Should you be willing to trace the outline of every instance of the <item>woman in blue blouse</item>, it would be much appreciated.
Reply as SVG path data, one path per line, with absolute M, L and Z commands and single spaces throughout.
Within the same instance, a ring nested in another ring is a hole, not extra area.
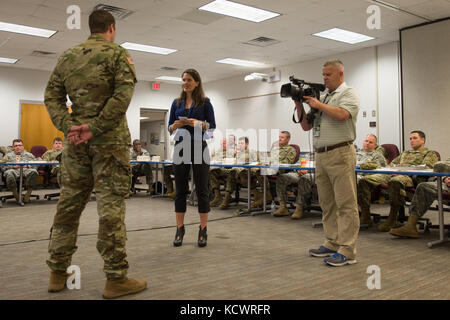
M 185 232 L 184 225 L 184 218 L 186 210 L 186 202 L 189 189 L 188 181 L 191 165 L 193 169 L 193 178 L 198 198 L 198 211 L 200 215 L 200 223 L 198 238 L 198 245 L 203 248 L 207 243 L 207 226 L 208 212 L 210 211 L 209 200 L 209 153 L 206 141 L 206 131 L 214 129 L 216 127 L 213 107 L 204 93 L 200 76 L 196 70 L 192 69 L 188 69 L 182 73 L 182 91 L 179 97 L 173 101 L 170 112 L 170 116 L 168 129 L 171 134 L 176 130 L 174 154 L 173 156 L 175 183 L 176 187 L 175 206 L 177 229 L 174 242 L 174 246 L 181 246 Z

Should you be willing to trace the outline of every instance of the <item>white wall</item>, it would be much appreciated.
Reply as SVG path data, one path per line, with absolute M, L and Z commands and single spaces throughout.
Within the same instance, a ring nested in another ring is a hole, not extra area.
M 345 80 L 348 85 L 356 88 L 361 98 L 361 107 L 357 121 L 357 137 L 355 143 L 361 147 L 363 139 L 369 133 L 377 134 L 377 128 L 369 127 L 369 121 L 376 121 L 381 137 L 380 143 L 390 143 L 399 144 L 399 112 L 398 57 L 397 42 L 383 46 L 367 48 L 334 56 L 327 57 L 277 68 L 281 73 L 281 81 L 276 83 L 268 83 L 260 81 L 243 81 L 244 75 L 214 82 L 205 84 L 205 90 L 215 108 L 217 128 L 225 134 L 227 129 L 250 128 L 260 129 L 265 128 L 272 129 L 287 130 L 291 132 L 291 143 L 299 144 L 302 151 L 310 151 L 310 133 L 302 131 L 299 124 L 293 123 L 292 116 L 294 109 L 293 101 L 289 98 L 281 98 L 278 93 L 282 84 L 289 82 L 289 76 L 293 75 L 297 78 L 311 82 L 323 83 L 321 72 L 324 61 L 330 58 L 338 58 L 343 61 L 345 68 Z M 380 121 L 377 121 L 377 114 L 380 114 Z M 363 111 L 366 111 L 366 117 L 363 117 Z M 371 116 L 374 109 L 376 116 Z M 249 70 L 249 74 L 255 70 Z

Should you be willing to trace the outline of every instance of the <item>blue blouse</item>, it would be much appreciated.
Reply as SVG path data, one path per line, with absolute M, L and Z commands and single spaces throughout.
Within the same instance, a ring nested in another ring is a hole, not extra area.
M 209 130 L 214 130 L 216 127 L 214 112 L 213 106 L 207 97 L 203 106 L 198 106 L 185 109 L 186 104 L 185 100 L 181 101 L 180 105 L 177 106 L 177 99 L 174 100 L 171 107 L 169 120 L 168 125 L 168 129 L 170 133 L 170 126 L 177 120 L 181 117 L 193 118 L 202 121 L 206 121 L 209 125 Z M 184 129 L 188 131 L 191 135 L 191 139 L 194 140 L 194 127 L 186 125 L 178 129 L 175 141 L 179 141 L 178 137 L 182 135 L 184 130 L 179 129 Z M 206 139 L 206 137 L 202 137 L 202 141 Z

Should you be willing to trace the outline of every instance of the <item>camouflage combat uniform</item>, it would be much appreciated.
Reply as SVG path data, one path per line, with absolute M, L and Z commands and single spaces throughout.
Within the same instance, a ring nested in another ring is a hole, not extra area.
M 356 165 L 361 167 L 361 169 L 366 170 L 372 170 L 383 167 L 386 167 L 387 163 L 382 151 L 377 148 L 374 151 L 370 152 L 366 152 L 362 150 L 358 151 L 357 154 L 357 161 Z M 366 175 L 368 174 L 358 174 L 357 177 L 357 181 L 358 183 L 361 178 L 361 177 Z
M 284 173 L 277 176 L 276 181 L 276 190 L 278 199 L 283 202 L 287 202 L 287 195 L 286 191 L 288 186 L 296 183 L 298 188 L 296 197 L 295 204 L 305 205 L 311 200 L 312 196 L 312 187 L 314 183 L 314 174 L 310 172 L 301 176 L 300 170 L 291 172 Z
M 239 167 L 233 167 L 230 174 L 227 179 L 231 179 L 233 184 L 239 183 L 243 186 L 247 187 L 248 183 L 248 175 L 247 168 Z M 239 151 L 236 155 L 236 163 L 241 165 L 259 161 L 259 157 L 258 152 L 254 151 L 255 150 L 246 149 L 245 152 Z M 251 168 L 251 176 L 255 175 L 257 168 Z M 251 179 L 252 190 L 254 188 L 255 182 Z
M 427 178 L 419 177 L 415 178 L 405 175 L 399 175 L 391 176 L 387 174 L 373 174 L 361 178 L 358 183 L 358 202 L 361 206 L 370 207 L 371 197 L 371 193 L 373 189 L 381 184 L 388 184 L 389 188 L 388 190 L 391 208 L 397 211 L 404 203 L 406 194 L 405 187 L 412 187 L 425 180 Z M 411 150 L 405 151 L 391 162 L 387 167 L 402 166 L 406 166 L 426 164 L 427 168 L 432 168 L 434 164 L 438 161 L 437 154 L 433 151 L 426 148 L 420 151 Z
M 4 157 L 7 154 L 14 151 L 12 147 L 8 146 L 9 147 L 4 146 L 0 146 L 0 159 Z
M 88 142 L 77 145 L 66 143 L 62 155 L 61 172 L 62 188 L 51 232 L 47 265 L 54 271 L 65 271 L 70 264 L 73 253 L 77 250 L 76 242 L 80 216 L 90 197 L 91 192 L 95 188 L 99 220 L 97 248 L 104 261 L 104 271 L 108 279 L 120 279 L 126 275 L 128 267 L 126 256 L 125 198 L 130 191 L 131 174 L 129 146 L 131 141 L 126 118 L 126 112 L 133 94 L 136 78 L 134 64 L 125 48 L 104 39 L 101 35 L 91 35 L 87 41 L 64 52 L 60 58 L 49 80 L 45 94 L 45 104 L 55 126 L 67 136 L 72 125 L 88 124 L 94 136 Z M 66 93 L 72 102 L 72 114 L 68 113 L 66 107 Z
M 437 189 L 437 182 L 421 182 L 417 187 L 414 194 L 409 211 L 409 215 L 415 215 L 421 217 L 425 214 L 431 205 L 438 198 Z M 450 177 L 450 157 L 446 161 L 435 163 L 435 169 L 438 166 L 445 167 L 445 170 L 435 170 L 441 172 L 449 172 Z M 446 183 L 442 183 L 442 192 L 449 192 L 449 187 Z M 444 181 L 444 179 L 441 180 Z
M 225 191 L 231 192 L 235 191 L 236 183 L 235 179 L 227 179 L 232 171 L 233 168 L 218 167 L 210 166 L 210 184 L 212 190 L 220 190 L 220 184 L 225 181 L 226 186 L 225 187 Z M 221 161 L 226 158 L 235 158 L 234 149 L 232 150 L 224 149 L 220 148 L 213 153 L 212 158 L 213 161 Z
M 151 164 L 147 163 L 135 163 L 131 165 L 133 178 L 134 179 L 138 177 L 144 175 L 146 178 L 146 182 L 150 189 L 153 183 L 153 174 Z M 146 156 L 150 157 L 150 155 L 148 151 L 142 148 L 140 155 L 134 148 L 130 148 L 130 156 L 131 160 L 137 160 L 138 155 L 139 156 Z
M 62 151 L 63 150 L 57 150 L 54 149 L 46 151 L 42 157 L 43 160 L 49 162 L 61 161 Z M 60 165 L 53 165 L 50 172 L 51 176 L 55 176 L 57 177 L 58 185 L 61 186 L 61 182 Z
M 296 150 L 292 146 L 288 145 L 281 146 L 275 147 L 271 150 L 270 155 L 270 159 L 271 165 L 284 164 L 293 164 L 296 156 Z M 261 169 L 257 168 L 251 168 L 251 177 L 255 177 L 259 185 L 263 186 L 264 182 L 263 175 L 261 175 Z M 240 178 L 241 182 L 245 180 L 246 186 L 248 178 L 246 172 L 245 175 L 241 172 Z M 250 189 L 254 189 L 256 187 L 253 179 L 251 179 L 252 184 Z M 278 174 L 282 174 L 287 170 L 278 170 Z M 267 182 L 266 187 L 266 191 L 269 192 L 269 185 Z
M 4 173 L 8 190 L 13 190 L 11 189 L 17 188 L 17 180 L 20 176 L 20 169 L 14 169 L 12 165 L 2 166 Z M 25 166 L 23 170 L 24 185 L 28 190 L 29 188 L 33 189 L 36 184 L 38 173 L 36 166 Z M 6 162 L 14 162 L 35 161 L 36 159 L 32 154 L 26 151 L 19 155 L 17 155 L 14 151 L 6 154 L 2 159 Z

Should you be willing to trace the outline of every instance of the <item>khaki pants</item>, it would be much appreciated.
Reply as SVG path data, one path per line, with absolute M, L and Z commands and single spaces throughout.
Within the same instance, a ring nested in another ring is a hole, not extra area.
M 318 190 L 319 202 L 323 212 L 323 225 L 325 236 L 324 246 L 329 249 L 334 250 L 350 259 L 354 259 L 356 255 L 356 242 L 359 230 L 359 219 L 357 201 L 355 169 L 356 157 L 356 153 L 353 145 L 349 145 L 329 151 L 315 154 L 316 164 L 316 182 Z

